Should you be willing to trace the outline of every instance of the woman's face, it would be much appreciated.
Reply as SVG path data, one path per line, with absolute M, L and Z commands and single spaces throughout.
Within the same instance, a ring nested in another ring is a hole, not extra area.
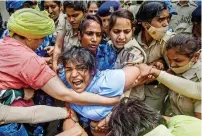
M 45 10 L 49 13 L 50 18 L 52 18 L 55 22 L 59 16 L 60 12 L 60 7 L 56 4 L 58 3 L 53 2 L 55 1 L 45 0 L 44 5 Z
M 175 48 L 172 48 L 167 50 L 167 55 L 169 62 L 170 66 L 173 68 L 178 68 L 184 66 L 190 62 L 191 58 L 188 57 L 188 56 L 177 53 Z
M 88 23 L 85 29 L 85 30 L 82 31 L 81 38 L 81 43 L 82 47 L 86 48 L 94 53 L 96 53 L 96 50 L 98 46 L 101 42 L 102 38 L 102 33 L 100 24 L 99 24 L 95 21 L 91 20 L 87 20 L 89 21 L 85 23 Z
M 79 92 L 77 93 L 83 92 L 90 83 L 92 79 L 92 76 L 88 68 L 83 64 L 78 62 L 74 64 L 71 62 L 70 62 L 65 65 L 65 69 L 66 79 L 71 86 L 74 91 Z
M 110 31 L 110 37 L 114 46 L 119 49 L 122 49 L 126 43 L 130 41 L 132 37 L 133 33 L 132 25 L 130 20 L 128 19 L 118 17 L 115 24 Z
M 154 17 L 152 20 L 150 25 L 157 28 L 166 27 L 169 25 L 170 21 L 170 17 L 169 13 L 168 8 L 166 9 L 161 11 L 159 15 L 159 16 Z
M 89 8 L 87 10 L 87 14 L 90 15 L 95 15 L 96 14 L 98 10 L 98 5 L 97 7 L 96 3 L 91 3 Z

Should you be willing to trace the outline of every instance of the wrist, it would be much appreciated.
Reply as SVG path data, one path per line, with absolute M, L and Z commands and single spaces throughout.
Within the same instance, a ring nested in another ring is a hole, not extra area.
M 157 69 L 153 67 L 151 69 L 151 73 L 154 77 L 158 77 L 160 73 L 160 70 Z

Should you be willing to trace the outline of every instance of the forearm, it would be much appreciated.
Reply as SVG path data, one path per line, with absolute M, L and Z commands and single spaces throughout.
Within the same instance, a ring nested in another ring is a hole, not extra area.
M 44 87 L 42 87 L 42 91 L 43 90 L 48 94 L 53 97 L 57 99 L 71 103 L 82 105 L 106 105 L 104 106 L 114 105 L 118 103 L 119 103 L 120 97 L 116 97 L 110 98 L 104 97 L 97 94 L 90 93 L 86 92 L 85 91 L 81 93 L 77 93 L 71 89 L 68 89 L 56 75 L 55 77 L 54 77 L 48 81 Z
M 55 49 L 54 47 L 53 56 L 53 61 L 59 60 L 58 59 L 58 58 L 61 53 L 63 45 L 64 37 L 63 35 L 58 34 L 56 38 Z
M 191 98 L 199 100 L 201 100 L 201 83 L 199 82 L 194 82 L 190 80 L 185 79 L 177 76 L 172 75 L 163 71 L 162 70 L 157 78 L 157 80 L 172 90 L 180 94 L 188 97 Z
M 39 123 L 52 121 L 55 120 L 64 119 L 68 117 L 68 115 L 66 109 L 67 108 L 54 107 L 42 105 L 35 106 L 29 107 L 13 107 L 7 106 L 0 104 L 0 110 L 1 108 L 0 117 L 0 121 L 4 121 L 6 123 L 16 122 L 17 123 L 30 123 L 35 124 Z

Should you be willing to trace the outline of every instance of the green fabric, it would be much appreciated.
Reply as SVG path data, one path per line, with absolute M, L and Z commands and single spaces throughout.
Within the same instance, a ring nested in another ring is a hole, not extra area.
M 23 99 L 24 95 L 24 93 L 23 89 L 19 89 L 13 90 L 14 89 L 10 89 L 8 90 L 1 90 L 0 93 L 0 103 L 4 104 L 5 105 L 9 105 L 13 103 L 15 101 L 21 99 Z
M 44 37 L 54 32 L 55 28 L 55 25 L 53 20 L 47 16 L 47 14 L 41 11 L 39 11 L 35 9 L 27 8 L 22 9 L 18 10 L 11 15 L 8 21 L 8 22 L 7 26 L 11 33 L 11 36 L 12 38 L 12 34 L 15 33 L 21 36 L 23 36 L 30 39 L 39 39 Z
M 194 117 L 183 115 L 177 115 L 171 118 L 167 121 L 167 129 L 166 126 L 162 125 L 160 125 L 145 135 L 143 136 L 201 136 L 201 124 L 202 124 L 201 120 Z
M 171 119 L 167 121 L 167 125 L 169 129 L 173 128 L 171 132 L 174 136 L 201 136 L 201 127 L 202 123 L 201 120 L 194 117 L 183 115 L 178 115 L 171 118 Z
M 154 129 L 148 133 L 143 136 L 173 136 L 169 130 L 170 129 L 167 129 L 164 125 L 160 125 L 158 126 Z

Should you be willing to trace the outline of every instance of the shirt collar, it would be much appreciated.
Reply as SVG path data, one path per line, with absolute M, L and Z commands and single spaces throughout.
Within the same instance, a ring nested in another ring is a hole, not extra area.
M 189 1 L 185 4 L 184 5 L 180 4 L 179 0 L 177 3 L 177 4 L 184 7 L 186 6 L 190 6 L 190 2 Z
M 140 31 L 137 37 L 137 41 L 141 46 L 142 47 L 146 49 L 156 44 L 157 41 L 155 40 L 154 39 L 148 47 L 145 43 L 142 42 L 142 31 Z

